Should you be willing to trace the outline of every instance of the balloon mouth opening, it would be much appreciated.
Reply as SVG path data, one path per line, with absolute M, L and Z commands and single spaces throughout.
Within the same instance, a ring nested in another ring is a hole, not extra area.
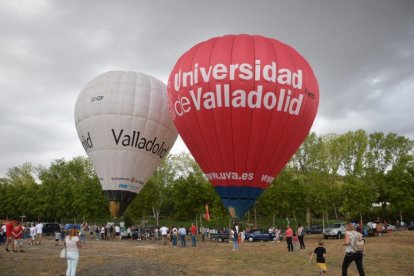
M 240 220 L 242 220 L 247 211 L 251 209 L 254 205 L 257 199 L 262 193 L 265 189 L 253 187 L 237 186 L 215 186 L 214 188 L 219 195 L 224 206 L 227 211 L 232 218 L 237 218 Z
M 127 208 L 130 203 L 136 197 L 136 193 L 131 192 L 127 191 L 113 190 L 104 190 L 105 197 L 106 197 L 108 201 L 108 205 L 110 213 L 113 218 L 118 218 L 122 216 L 124 212 Z

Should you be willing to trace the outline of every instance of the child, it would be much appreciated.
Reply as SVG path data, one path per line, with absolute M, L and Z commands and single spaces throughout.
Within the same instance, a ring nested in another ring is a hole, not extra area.
M 327 272 L 327 267 L 325 262 L 326 254 L 326 250 L 323 246 L 324 243 L 323 240 L 319 240 L 319 246 L 316 248 L 315 249 L 310 258 L 309 263 L 310 263 L 314 255 L 316 254 L 316 261 L 317 265 L 320 270 L 320 275 Z
M 36 229 L 34 224 L 31 224 L 30 231 L 31 240 L 30 245 L 34 245 L 35 244 L 36 234 Z
M 297 233 L 293 233 L 293 249 L 294 251 L 299 250 L 299 240 L 297 235 L 295 234 Z
M 59 231 L 55 231 L 54 235 L 55 233 L 55 246 L 58 246 L 59 242 L 59 241 L 61 238 L 61 232 Z

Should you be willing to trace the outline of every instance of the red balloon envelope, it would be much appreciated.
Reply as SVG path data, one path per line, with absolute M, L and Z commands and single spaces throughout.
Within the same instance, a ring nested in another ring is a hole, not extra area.
M 213 186 L 231 215 L 241 218 L 247 210 L 253 206 L 256 200 L 290 159 L 306 137 L 316 116 L 319 100 L 319 90 L 316 78 L 308 62 L 293 48 L 276 40 L 256 35 L 246 35 L 229 35 L 213 38 L 194 46 L 179 59 L 169 77 L 168 92 L 170 114 L 181 137 Z

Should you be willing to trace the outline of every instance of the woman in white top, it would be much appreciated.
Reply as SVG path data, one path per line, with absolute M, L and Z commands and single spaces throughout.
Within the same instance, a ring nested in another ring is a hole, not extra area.
M 78 264 L 79 258 L 79 250 L 82 246 L 78 236 L 77 237 L 77 232 L 74 226 L 70 226 L 69 233 L 65 238 L 65 245 L 67 252 L 66 258 L 67 260 L 67 267 L 66 276 L 72 276 L 76 275 L 76 269 Z
M 360 276 L 364 276 L 365 275 L 363 267 L 363 252 L 354 250 L 354 246 L 358 238 L 361 234 L 355 231 L 355 226 L 351 223 L 346 224 L 346 229 L 344 241 L 344 245 L 346 246 L 345 251 L 345 255 L 342 266 L 342 276 L 346 276 L 347 274 L 347 270 L 350 264 L 354 261 L 355 261 L 358 271 Z

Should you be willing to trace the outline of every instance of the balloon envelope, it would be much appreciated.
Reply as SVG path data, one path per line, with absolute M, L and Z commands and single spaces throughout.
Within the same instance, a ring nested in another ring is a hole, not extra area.
M 75 122 L 79 138 L 94 167 L 110 206 L 111 214 L 115 217 L 121 215 L 155 170 L 161 161 L 168 153 L 176 139 L 177 133 L 168 113 L 166 90 L 165 84 L 153 77 L 142 73 L 132 72 L 112 71 L 101 75 L 89 82 L 79 95 L 75 107 Z
M 183 140 L 213 186 L 232 216 L 242 217 L 285 165 L 296 151 L 308 134 L 317 112 L 319 100 L 319 90 L 316 78 L 308 62 L 293 48 L 274 39 L 253 35 L 227 35 L 222 37 L 217 37 L 195 45 L 178 60 L 170 75 L 167 89 L 170 113 L 175 125 Z

